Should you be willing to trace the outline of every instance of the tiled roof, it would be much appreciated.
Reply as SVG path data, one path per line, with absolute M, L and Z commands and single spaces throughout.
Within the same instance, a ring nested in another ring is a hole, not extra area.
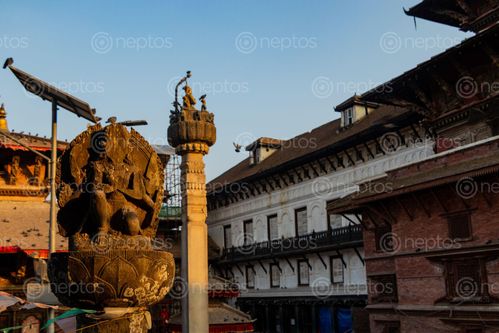
M 48 240 L 49 230 L 49 217 L 50 207 L 49 203 L 32 201 L 25 202 L 21 201 L 0 201 L 0 249 L 4 252 L 9 252 L 8 249 L 14 250 L 17 249 L 25 251 L 35 256 L 37 251 L 40 257 L 45 257 L 49 246 Z M 66 251 L 68 247 L 67 239 L 57 234 L 56 241 L 56 251 Z
M 238 182 L 251 180 L 294 167 L 303 163 L 303 160 L 309 159 L 351 147 L 353 144 L 367 141 L 375 132 L 388 131 L 384 125 L 398 123 L 408 123 L 419 117 L 407 109 L 393 106 L 380 106 L 379 108 L 347 128 L 340 128 L 340 120 L 336 119 L 310 131 L 297 136 L 289 140 L 282 141 L 281 148 L 259 163 L 251 166 L 248 157 L 208 183 L 207 188 L 209 194 L 222 186 Z
M 28 146 L 33 149 L 39 151 L 51 151 L 51 142 L 50 138 L 39 137 L 39 136 L 29 134 L 13 132 L 8 132 L 6 133 L 15 138 Z M 6 148 L 16 150 L 28 150 L 16 142 L 4 136 L 0 135 L 0 148 Z M 68 142 L 58 141 L 58 150 L 64 150 L 68 144 Z
M 360 205 L 368 202 L 381 200 L 403 194 L 452 183 L 468 177 L 477 177 L 499 171 L 499 136 L 467 146 L 435 155 L 425 160 L 389 171 L 385 177 L 360 185 L 360 191 L 338 200 L 332 201 L 327 208 L 336 212 L 345 212 L 354 210 Z M 390 191 L 379 192 L 380 188 L 390 188 Z

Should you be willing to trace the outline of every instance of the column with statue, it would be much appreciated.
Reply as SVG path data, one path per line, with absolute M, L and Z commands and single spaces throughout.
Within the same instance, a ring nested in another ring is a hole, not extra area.
M 216 140 L 216 128 L 214 122 L 214 115 L 207 110 L 206 103 L 206 95 L 200 96 L 201 106 L 200 110 L 196 109 L 196 100 L 192 94 L 192 88 L 187 84 L 191 74 L 189 70 L 176 86 L 175 93 L 174 109 L 170 116 L 170 125 L 168 129 L 168 141 L 176 149 L 176 153 L 182 157 L 181 168 L 182 214 L 182 251 L 181 255 L 182 277 L 186 283 L 188 288 L 182 304 L 183 324 L 183 331 L 193 333 L 207 333 L 209 329 L 208 306 L 208 237 L 206 221 L 207 213 L 205 166 L 203 159 Z M 185 93 L 180 104 L 178 100 L 178 89 L 182 86 Z

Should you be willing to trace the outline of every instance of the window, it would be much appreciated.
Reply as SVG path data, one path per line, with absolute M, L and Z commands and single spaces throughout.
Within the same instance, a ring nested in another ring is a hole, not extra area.
M 232 246 L 232 238 L 231 227 L 230 225 L 226 225 L 225 227 L 224 225 L 224 247 L 227 248 L 231 248 Z
M 248 245 L 252 243 L 253 243 L 254 238 L 253 237 L 253 221 L 251 220 L 247 220 L 243 222 L 244 241 L 244 245 Z
M 481 282 L 486 280 L 482 276 L 482 272 L 486 272 L 483 261 L 479 259 L 460 259 L 446 262 L 446 269 L 447 275 L 446 279 L 447 291 L 447 295 L 450 300 L 455 300 L 460 301 L 464 299 L 474 299 L 488 295 L 488 290 L 485 283 Z
M 469 212 L 463 212 L 458 214 L 448 215 L 447 217 L 449 233 L 449 238 L 453 239 L 462 240 L 468 240 L 472 238 L 471 223 L 471 217 Z
M 255 274 L 254 267 L 249 265 L 250 266 L 246 266 L 246 285 L 247 289 L 254 289 L 255 287 Z
M 295 228 L 296 236 L 301 236 L 307 234 L 308 230 L 307 223 L 307 210 L 305 206 L 304 208 L 296 209 L 295 212 Z
M 340 257 L 331 257 L 330 260 L 331 278 L 331 282 L 334 283 L 343 283 L 344 281 L 344 268 L 343 263 Z
M 393 250 L 393 243 L 391 225 L 382 225 L 384 226 L 377 227 L 375 230 L 375 241 L 376 251 L 378 251 L 389 252 Z
M 354 121 L 353 108 L 350 108 L 343 111 L 344 125 L 345 126 L 351 125 L 353 122 Z
M 277 214 L 266 217 L 268 218 L 267 219 L 267 224 L 268 238 L 269 240 L 273 240 L 278 239 L 278 231 L 277 218 Z
M 309 265 L 308 260 L 302 259 L 304 260 L 299 260 L 297 261 L 298 267 L 298 285 L 301 286 L 308 286 L 309 284 Z
M 335 229 L 342 227 L 342 219 L 341 215 L 339 215 L 333 214 L 328 212 L 328 226 L 330 230 Z
M 397 286 L 396 281 L 396 274 L 387 274 L 385 275 L 369 276 L 372 284 L 371 288 L 372 292 L 372 298 L 374 302 L 398 302 Z
M 280 269 L 278 265 L 278 264 L 273 263 L 275 264 L 270 264 L 270 284 L 272 288 L 279 287 L 280 287 Z

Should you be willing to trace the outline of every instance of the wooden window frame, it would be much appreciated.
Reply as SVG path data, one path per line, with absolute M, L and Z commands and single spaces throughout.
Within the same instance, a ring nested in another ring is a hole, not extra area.
M 277 224 L 278 214 L 267 215 L 267 238 L 269 242 L 273 240 L 275 240 L 271 238 L 271 232 L 270 219 L 275 218 L 276 218 L 276 222 Z M 279 237 L 278 233 L 277 236 L 275 239 L 278 239 Z
M 335 285 L 344 284 L 344 274 L 345 272 L 342 259 L 340 256 L 330 256 L 330 279 L 332 284 L 337 284 Z M 337 282 L 334 281 L 333 265 L 333 261 L 335 260 L 339 260 L 341 264 L 342 270 L 342 277 L 341 281 Z
M 303 236 L 304 235 L 299 235 L 298 230 L 298 213 L 303 212 L 303 211 L 307 212 L 307 208 L 306 206 L 304 207 L 298 208 L 294 210 L 295 224 L 295 237 Z M 305 234 L 308 234 L 308 216 L 306 217 L 307 231 Z
M 471 258 L 461 258 L 453 260 L 449 260 L 445 262 L 445 272 L 446 296 L 447 300 L 451 302 L 464 303 L 486 303 L 490 298 L 488 286 L 488 279 L 486 267 L 486 262 L 485 258 L 469 257 Z M 473 278 L 468 276 L 464 277 L 458 276 L 458 272 L 457 265 L 471 267 L 476 266 L 477 269 L 469 270 L 474 272 L 477 271 L 478 275 L 478 279 L 476 282 L 476 292 L 473 296 L 467 297 L 459 294 L 459 288 L 458 284 L 465 279 L 467 279 L 463 287 L 470 285 L 470 281 Z
M 372 288 L 376 293 L 372 297 L 373 301 L 377 303 L 398 303 L 398 296 L 397 281 L 396 274 L 381 274 L 367 277 L 373 282 L 374 287 Z M 388 283 L 392 284 L 393 291 L 390 293 L 385 293 Z M 382 292 L 378 292 L 380 287 L 382 287 Z
M 473 236 L 472 227 L 472 216 L 471 211 L 467 210 L 464 211 L 454 212 L 453 213 L 445 214 L 445 218 L 447 222 L 448 233 L 449 239 L 455 240 L 458 241 L 467 241 L 472 240 Z M 460 216 L 463 216 L 467 218 L 467 233 L 468 233 L 467 237 L 456 237 L 456 236 L 452 234 L 452 228 L 451 224 L 455 223 L 457 222 L 452 222 L 451 219 L 455 218 Z
M 270 288 L 280 288 L 281 284 L 280 282 L 281 274 L 279 269 L 279 265 L 275 263 L 271 263 L 269 266 Z M 278 285 L 274 285 L 273 282 L 273 274 L 272 276 L 273 268 L 276 267 L 279 275 L 279 281 Z
M 230 248 L 228 247 L 227 246 L 227 235 L 226 230 L 229 229 L 230 231 L 230 242 L 231 246 L 230 247 L 233 247 L 232 236 L 232 228 L 231 224 L 228 224 L 223 226 L 223 231 L 224 247 L 225 249 Z
M 250 265 L 246 265 L 245 269 L 246 277 L 245 275 L 246 281 L 246 289 L 255 289 L 256 281 L 256 275 L 254 271 L 254 266 Z M 249 281 L 249 276 L 248 272 L 250 272 L 251 271 L 253 275 L 253 284 L 254 285 L 250 286 Z
M 254 241 L 254 228 L 253 219 L 248 219 L 243 221 L 243 245 L 249 245 L 253 243 Z M 247 227 L 248 224 L 251 224 L 252 230 L 252 231 L 251 235 L 248 234 Z
M 297 272 L 298 282 L 298 286 L 309 286 L 310 284 L 310 270 L 309 263 L 308 259 L 298 259 L 297 262 Z M 308 279 L 307 283 L 302 283 L 301 278 L 301 270 L 300 272 L 301 263 L 306 263 L 308 278 Z

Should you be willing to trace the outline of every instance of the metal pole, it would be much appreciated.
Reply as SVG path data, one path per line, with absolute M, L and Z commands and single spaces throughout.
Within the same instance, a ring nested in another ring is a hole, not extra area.
M 51 126 L 52 130 L 51 145 L 50 176 L 50 213 L 49 236 L 49 256 L 56 252 L 56 180 L 57 156 L 57 101 L 54 99 L 52 102 L 52 122 Z M 55 333 L 54 323 L 52 322 L 47 328 L 47 333 Z M 49 320 L 53 320 L 55 317 L 55 313 L 54 309 L 50 308 L 49 311 Z

